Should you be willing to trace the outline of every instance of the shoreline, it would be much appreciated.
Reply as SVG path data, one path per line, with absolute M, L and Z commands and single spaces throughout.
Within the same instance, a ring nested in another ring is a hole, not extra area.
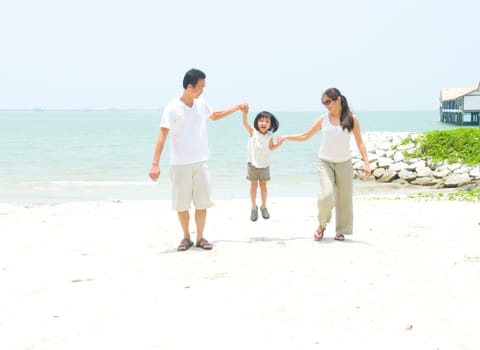
M 32 192 L 10 192 L 4 191 L 0 203 L 18 205 L 51 205 L 80 202 L 139 201 L 170 200 L 170 185 L 167 179 L 162 179 L 161 184 L 147 183 L 143 186 L 132 186 L 131 188 L 112 191 L 112 187 L 103 187 L 97 186 L 93 189 L 86 191 L 76 188 L 60 193 L 54 191 L 42 194 L 36 194 L 32 196 Z M 463 188 L 442 188 L 438 189 L 428 186 L 417 186 L 408 184 L 386 183 L 370 180 L 354 179 L 354 197 L 376 196 L 380 195 L 389 196 L 401 196 L 420 193 L 447 193 L 457 191 Z M 319 185 L 315 182 L 290 185 L 272 181 L 269 185 L 268 201 L 277 198 L 316 197 Z M 234 187 L 230 184 L 218 184 L 213 186 L 212 196 L 214 202 L 218 200 L 240 200 L 249 198 L 248 184 L 244 182 L 239 186 Z

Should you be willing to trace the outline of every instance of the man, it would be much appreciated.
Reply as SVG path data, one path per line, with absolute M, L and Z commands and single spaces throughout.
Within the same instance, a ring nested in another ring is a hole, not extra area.
M 206 75 L 202 71 L 195 69 L 191 69 L 185 74 L 183 82 L 184 93 L 170 102 L 164 109 L 158 139 L 156 144 L 152 166 L 149 175 L 154 182 L 160 177 L 159 161 L 168 135 L 171 134 L 170 149 L 170 173 L 172 188 L 172 207 L 177 213 L 184 236 L 178 247 L 178 251 L 187 251 L 193 244 L 189 230 L 190 215 L 189 211 L 192 200 L 195 208 L 195 220 L 197 231 L 196 246 L 205 249 L 209 250 L 213 247 L 203 236 L 206 219 L 207 209 L 212 206 L 209 174 L 207 162 L 209 157 L 207 126 L 207 119 L 217 121 L 239 110 L 246 108 L 244 104 L 235 105 L 227 109 L 214 112 L 210 106 L 200 97 L 205 86 Z

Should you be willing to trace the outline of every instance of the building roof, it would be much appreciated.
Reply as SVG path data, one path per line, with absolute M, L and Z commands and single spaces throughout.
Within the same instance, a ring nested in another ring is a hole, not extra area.
M 441 101 L 447 101 L 456 99 L 460 97 L 462 97 L 478 89 L 480 89 L 480 82 L 478 86 L 477 86 L 465 88 L 443 88 L 441 91 L 441 95 L 440 97 Z

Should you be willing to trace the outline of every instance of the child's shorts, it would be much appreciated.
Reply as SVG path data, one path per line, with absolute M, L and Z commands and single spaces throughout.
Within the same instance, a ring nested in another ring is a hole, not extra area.
M 270 169 L 269 167 L 263 168 L 257 168 L 253 166 L 249 161 L 248 164 L 247 180 L 254 181 L 262 181 L 260 182 L 269 181 L 270 179 Z

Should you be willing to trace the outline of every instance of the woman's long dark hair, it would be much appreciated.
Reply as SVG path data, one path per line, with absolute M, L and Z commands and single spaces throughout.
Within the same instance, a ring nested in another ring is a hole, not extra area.
M 354 124 L 353 114 L 350 109 L 347 100 L 345 96 L 343 96 L 337 88 L 329 88 L 323 93 L 322 97 L 326 96 L 335 101 L 339 96 L 341 99 L 341 111 L 340 122 L 343 130 L 347 129 L 349 133 L 353 130 Z

